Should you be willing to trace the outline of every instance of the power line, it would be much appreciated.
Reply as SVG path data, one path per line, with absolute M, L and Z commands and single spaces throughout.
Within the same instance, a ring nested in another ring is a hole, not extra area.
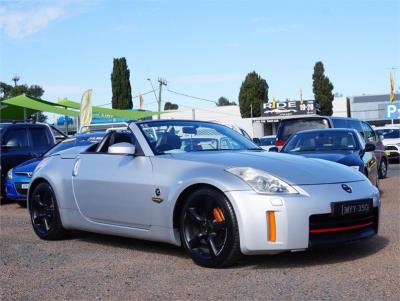
M 191 98 L 204 101 L 211 102 L 215 104 L 219 103 L 216 101 L 211 100 L 195 96 L 190 95 L 183 93 L 175 91 L 168 89 L 167 90 L 167 91 L 175 94 Z
M 148 91 L 147 92 L 136 95 L 131 98 L 133 99 L 138 98 L 138 97 L 152 93 L 154 92 L 152 91 L 158 91 L 158 89 L 154 90 Z M 112 104 L 112 102 L 110 102 L 103 104 L 97 106 L 104 106 Z

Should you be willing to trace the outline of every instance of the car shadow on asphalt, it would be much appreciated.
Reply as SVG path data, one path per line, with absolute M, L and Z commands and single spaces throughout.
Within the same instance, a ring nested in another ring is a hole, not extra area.
M 120 237 L 87 232 L 81 231 L 74 231 L 72 234 L 71 239 L 83 241 L 95 244 L 102 245 L 110 246 L 120 248 L 159 254 L 175 256 L 183 258 L 187 256 L 185 252 L 182 248 L 166 243 L 149 241 L 131 238 Z
M 352 261 L 373 255 L 383 249 L 389 244 L 389 240 L 385 237 L 381 236 L 376 236 L 366 240 L 346 244 L 323 248 L 314 249 L 298 252 L 287 252 L 275 255 L 249 256 L 243 257 L 238 264 L 238 266 L 245 267 L 251 267 L 255 269 L 286 268 L 302 268 L 310 266 L 326 265 Z
M 385 237 L 381 236 L 376 236 L 366 240 L 332 247 L 314 249 L 298 252 L 288 252 L 272 255 L 243 256 L 233 268 L 247 268 L 262 269 L 285 268 L 303 268 L 308 266 L 325 265 L 352 261 L 373 255 L 383 249 L 389 244 L 389 240 Z M 165 243 L 155 242 L 136 239 L 83 232 L 80 231 L 73 234 L 72 239 L 79 240 L 95 244 L 146 252 L 183 258 L 189 258 L 183 249 L 179 247 Z

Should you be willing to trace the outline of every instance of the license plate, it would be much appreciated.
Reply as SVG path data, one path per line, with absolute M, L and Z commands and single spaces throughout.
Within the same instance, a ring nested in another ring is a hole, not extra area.
M 27 183 L 25 184 L 21 184 L 21 189 L 28 189 L 29 188 L 29 184 Z
M 369 213 L 372 211 L 373 205 L 372 198 L 367 200 L 348 201 L 344 202 L 337 202 L 331 203 L 332 213 L 333 216 L 349 216 L 353 215 Z

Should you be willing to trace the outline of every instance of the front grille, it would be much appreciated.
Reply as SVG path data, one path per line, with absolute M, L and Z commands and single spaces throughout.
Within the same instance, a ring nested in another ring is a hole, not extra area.
M 32 172 L 15 172 L 15 175 L 18 176 L 32 177 Z
M 371 213 L 355 215 L 353 216 L 338 217 L 331 214 L 323 214 L 311 215 L 309 219 L 309 245 L 314 246 L 330 244 L 342 243 L 369 237 L 377 233 L 378 229 L 378 222 L 379 210 L 376 206 Z
M 388 145 L 390 146 L 386 146 L 385 149 L 386 150 L 391 150 L 398 151 L 398 150 L 396 146 Z
M 22 186 L 24 184 L 28 184 L 26 183 L 15 183 L 15 187 L 17 192 L 18 192 L 18 194 L 22 195 L 26 195 L 28 191 L 28 189 L 23 189 Z

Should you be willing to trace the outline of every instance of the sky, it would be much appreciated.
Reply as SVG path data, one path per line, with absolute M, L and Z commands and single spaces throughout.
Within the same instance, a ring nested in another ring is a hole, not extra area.
M 315 62 L 322 61 L 325 66 L 325 73 L 334 85 L 334 91 L 345 96 L 368 94 L 383 94 L 389 92 L 388 68 L 400 68 L 400 0 L 307 0 L 297 1 L 173 0 L 115 0 L 104 1 L 96 0 L 16 1 L 0 0 L 0 81 L 12 84 L 11 78 L 17 73 L 20 77 L 20 84 L 37 84 L 45 89 L 44 99 L 54 101 L 64 97 L 79 102 L 84 91 L 89 88 L 93 89 L 93 104 L 100 105 L 110 103 L 112 93 L 110 77 L 114 57 L 126 57 L 131 74 L 132 96 L 151 91 L 150 78 L 156 88 L 159 76 L 167 80 L 162 96 L 163 102 L 168 101 L 176 103 L 182 108 L 216 106 L 210 102 L 173 94 L 170 90 L 214 101 L 221 96 L 237 102 L 240 86 L 247 73 L 254 70 L 267 80 L 269 87 L 269 98 L 275 96 L 277 100 L 298 99 L 301 88 L 304 99 L 313 99 L 312 86 L 312 73 Z M 154 93 L 144 94 L 145 109 L 156 110 Z M 396 90 L 400 90 L 400 69 L 395 69 Z M 134 108 L 139 107 L 138 98 L 134 98 Z

